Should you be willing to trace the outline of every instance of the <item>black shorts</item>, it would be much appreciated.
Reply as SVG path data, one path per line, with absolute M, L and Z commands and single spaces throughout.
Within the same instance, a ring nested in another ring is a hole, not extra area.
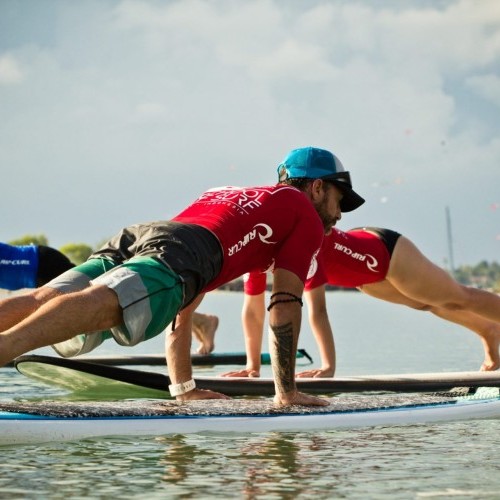
M 398 239 L 401 237 L 401 234 L 395 231 L 389 229 L 373 227 L 359 227 L 352 230 L 364 230 L 376 234 L 384 244 L 388 251 L 391 258 Z
M 53 248 L 47 246 L 39 245 L 38 248 L 38 266 L 36 282 L 36 286 L 39 287 L 44 285 L 56 277 L 68 270 L 74 267 L 74 265 L 64 254 Z
M 223 255 L 221 245 L 214 234 L 201 226 L 168 221 L 161 221 L 135 225 L 125 228 L 96 252 L 88 258 L 104 258 L 120 264 L 134 257 L 153 257 L 161 262 L 182 278 L 184 285 L 184 307 L 188 304 L 221 272 Z

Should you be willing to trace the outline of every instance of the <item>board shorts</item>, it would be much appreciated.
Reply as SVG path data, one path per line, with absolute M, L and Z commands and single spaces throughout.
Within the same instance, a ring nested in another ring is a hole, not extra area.
M 222 262 L 222 252 L 216 238 L 207 230 L 198 226 L 175 223 L 154 223 L 147 225 L 139 225 L 126 228 L 85 262 L 46 284 L 64 293 L 85 289 L 90 285 L 105 285 L 116 293 L 123 312 L 123 323 L 106 331 L 82 334 L 52 346 L 62 357 L 69 357 L 90 352 L 108 338 L 113 338 L 119 345 L 132 346 L 158 335 L 172 322 L 181 309 L 193 300 L 220 269 Z

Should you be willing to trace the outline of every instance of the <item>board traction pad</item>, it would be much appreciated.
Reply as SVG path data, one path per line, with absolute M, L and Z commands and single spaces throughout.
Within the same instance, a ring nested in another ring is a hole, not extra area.
M 20 413 L 48 417 L 71 418 L 147 417 L 176 416 L 208 417 L 225 416 L 264 416 L 322 414 L 394 409 L 409 409 L 425 405 L 455 404 L 457 401 L 474 399 L 481 400 L 498 397 L 498 388 L 479 395 L 464 396 L 460 393 L 409 394 L 397 395 L 369 395 L 343 396 L 325 399 L 330 402 L 328 406 L 298 406 L 276 407 L 271 398 L 251 399 L 180 401 L 148 400 L 130 400 L 89 402 L 53 401 L 21 402 L 0 402 L 0 411 Z

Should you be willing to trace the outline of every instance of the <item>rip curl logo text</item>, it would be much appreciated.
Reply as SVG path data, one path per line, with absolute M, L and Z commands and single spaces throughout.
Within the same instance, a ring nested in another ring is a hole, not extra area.
M 225 188 L 217 188 L 206 192 L 200 197 L 198 201 L 211 202 L 227 203 L 235 205 L 244 210 L 247 211 L 260 207 L 265 194 L 271 192 L 265 189 L 244 189 L 227 187 Z
M 15 260 L 9 259 L 0 259 L 0 265 L 7 266 L 11 265 L 12 266 L 25 266 L 30 265 L 30 261 L 29 260 L 21 259 L 13 259 Z
M 288 186 L 276 186 L 252 188 L 242 188 L 226 186 L 211 189 L 207 191 L 199 197 L 196 203 L 200 203 L 214 205 L 222 205 L 229 206 L 244 213 L 250 213 L 254 210 L 260 208 L 267 197 L 275 195 L 285 190 L 294 190 L 295 188 Z
M 350 248 L 345 246 L 338 243 L 334 243 L 335 250 L 342 252 L 347 255 L 348 255 L 352 258 L 362 262 L 365 262 L 367 267 L 370 271 L 376 273 L 380 271 L 377 268 L 379 263 L 375 257 L 370 254 L 361 254 L 357 252 L 353 252 Z
M 257 236 L 261 242 L 265 244 L 274 244 L 277 242 L 269 241 L 273 234 L 273 229 L 268 225 L 263 223 L 259 223 L 254 226 L 252 230 L 248 233 L 239 241 L 228 249 L 228 256 L 232 256 L 240 251 L 249 243 L 254 240 Z

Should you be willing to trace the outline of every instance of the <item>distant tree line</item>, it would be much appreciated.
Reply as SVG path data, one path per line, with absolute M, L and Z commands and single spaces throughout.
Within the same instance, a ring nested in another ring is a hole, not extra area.
M 500 292 L 500 264 L 494 261 L 490 263 L 486 261 L 482 261 L 474 266 L 461 266 L 454 270 L 453 275 L 457 281 L 465 285 L 469 285 L 498 292 Z
M 93 253 L 94 249 L 89 245 L 82 243 L 69 243 L 58 249 L 62 253 L 67 256 L 70 261 L 77 265 L 87 260 L 88 257 Z M 48 238 L 45 235 L 42 234 L 38 235 L 26 235 L 20 238 L 6 242 L 11 245 L 31 245 L 29 244 L 49 246 Z
M 490 290 L 500 293 L 500 264 L 494 261 L 490 263 L 486 261 L 482 261 L 474 266 L 460 266 L 451 273 L 457 281 L 462 284 Z M 64 254 L 75 264 L 79 264 L 85 261 L 95 249 L 87 244 L 81 243 L 69 243 L 58 249 Z M 48 239 L 44 234 L 26 236 L 7 242 L 12 245 L 25 245 L 32 244 L 49 246 Z M 243 281 L 239 279 L 227 284 L 224 288 L 226 289 L 239 291 L 243 289 Z M 339 289 L 335 287 L 327 287 L 332 290 Z M 103 242 L 96 247 L 100 247 Z

